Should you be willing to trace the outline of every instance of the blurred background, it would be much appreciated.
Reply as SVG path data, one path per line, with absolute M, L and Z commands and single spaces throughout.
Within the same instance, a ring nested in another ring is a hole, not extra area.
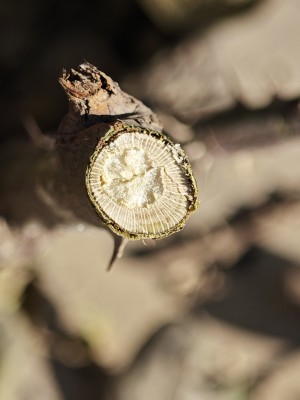
M 0 3 L 0 83 L 1 87 L 0 202 L 0 400 L 294 400 L 300 398 L 300 141 L 300 72 L 300 6 L 298 0 L 194 0 L 26 1 L 13 0 Z M 40 187 L 39 181 L 48 179 L 43 173 L 43 163 L 48 158 L 47 141 L 35 145 L 26 131 L 35 136 L 39 129 L 52 138 L 68 108 L 68 102 L 57 81 L 64 68 L 76 67 L 86 59 L 117 81 L 123 90 L 138 98 L 155 111 L 174 140 L 183 144 L 193 166 L 199 187 L 201 205 L 182 232 L 161 241 L 130 242 L 110 273 L 105 271 L 113 250 L 113 239 L 108 231 L 76 221 L 68 224 L 61 222 L 67 212 L 51 201 Z

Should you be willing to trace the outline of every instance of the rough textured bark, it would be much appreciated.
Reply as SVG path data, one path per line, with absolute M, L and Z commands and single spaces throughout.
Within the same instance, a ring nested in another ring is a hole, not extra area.
M 89 126 L 94 125 L 99 122 L 111 123 L 119 119 L 124 121 L 128 124 L 136 124 L 161 132 L 162 126 L 157 117 L 152 111 L 141 102 L 133 97 L 122 91 L 117 83 L 108 76 L 89 63 L 85 63 L 79 66 L 77 70 L 71 69 L 70 73 L 64 71 L 62 76 L 59 80 L 70 101 L 70 111 L 61 124 L 59 131 L 61 133 L 68 134 L 75 133 Z

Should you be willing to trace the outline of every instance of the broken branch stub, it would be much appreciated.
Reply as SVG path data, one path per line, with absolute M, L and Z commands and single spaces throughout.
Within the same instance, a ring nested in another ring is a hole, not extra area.
M 94 224 L 99 224 L 99 219 L 114 232 L 119 235 L 130 239 L 163 238 L 183 228 L 189 216 L 198 206 L 196 184 L 191 167 L 182 149 L 162 133 L 162 128 L 155 114 L 139 101 L 125 93 L 106 75 L 90 64 L 85 63 L 69 73 L 64 72 L 60 82 L 70 100 L 70 111 L 61 124 L 57 141 L 57 148 L 66 183 L 68 187 L 67 194 L 73 211 L 82 218 Z

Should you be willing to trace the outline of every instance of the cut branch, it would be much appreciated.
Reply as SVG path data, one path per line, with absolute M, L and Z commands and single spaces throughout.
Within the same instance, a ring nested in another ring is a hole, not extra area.
M 56 146 L 59 157 L 62 177 L 67 189 L 64 194 L 64 200 L 77 216 L 84 220 L 97 225 L 102 222 L 118 235 L 132 239 L 163 238 L 183 228 L 190 213 L 197 208 L 197 193 L 196 184 L 189 163 L 180 146 L 175 144 L 162 133 L 162 127 L 156 115 L 140 101 L 123 92 L 111 78 L 90 64 L 86 63 L 67 73 L 65 70 L 60 82 L 70 101 L 70 111 L 60 125 Z

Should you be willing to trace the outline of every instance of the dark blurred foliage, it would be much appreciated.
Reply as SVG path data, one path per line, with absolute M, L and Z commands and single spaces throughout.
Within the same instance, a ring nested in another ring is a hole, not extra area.
M 67 109 L 65 97 L 57 82 L 63 68 L 75 67 L 84 60 L 90 61 L 119 81 L 128 70 L 132 70 L 145 62 L 161 46 L 165 45 L 168 41 L 167 37 L 154 26 L 133 0 L 92 1 L 35 1 L 25 2 L 14 0 L 1 3 L 1 44 L 0 48 L 1 70 L 1 108 L 3 117 L 1 135 L 5 137 L 23 134 L 21 119 L 24 113 L 31 113 L 44 129 L 55 129 Z
M 149 7 L 141 7 L 139 2 L 133 0 L 65 1 L 52 0 L 23 2 L 19 0 L 3 1 L 0 7 L 1 24 L 0 47 L 0 56 L 1 74 L 0 81 L 2 121 L 1 136 L 7 139 L 14 135 L 24 135 L 21 120 L 24 114 L 31 114 L 44 130 L 54 130 L 67 110 L 65 97 L 57 82 L 63 68 L 75 67 L 84 60 L 90 61 L 118 81 L 128 74 L 145 65 L 159 49 L 174 45 L 186 35 L 205 28 L 210 24 L 220 18 L 253 5 L 256 1 L 241 1 L 234 7 L 226 5 L 227 1 L 198 1 L 196 17 L 190 22 L 192 12 L 182 15 L 182 21 L 168 30 L 168 24 L 163 25 L 169 15 L 162 15 L 161 20 L 150 19 Z

